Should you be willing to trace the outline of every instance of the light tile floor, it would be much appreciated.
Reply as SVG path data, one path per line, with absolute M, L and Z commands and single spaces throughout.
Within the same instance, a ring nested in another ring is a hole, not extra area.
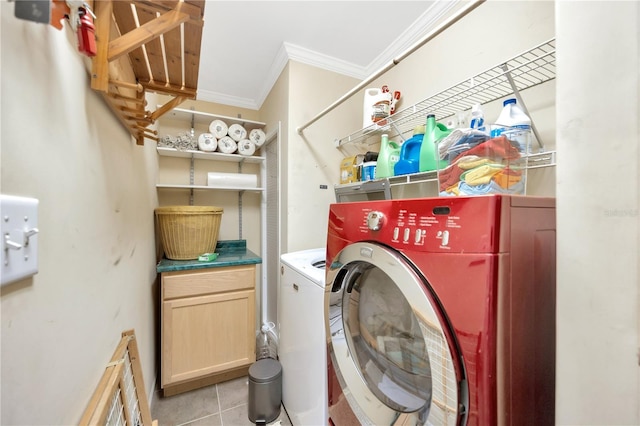
M 156 391 L 151 406 L 151 418 L 158 421 L 159 426 L 244 426 L 253 425 L 248 416 L 248 377 L 243 377 L 207 387 L 164 398 L 161 391 Z M 283 406 L 281 408 L 280 415 L 277 420 L 271 423 L 286 426 L 292 426 Z

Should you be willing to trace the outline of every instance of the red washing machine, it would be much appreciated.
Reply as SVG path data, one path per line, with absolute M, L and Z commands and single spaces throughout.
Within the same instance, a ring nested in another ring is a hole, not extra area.
M 327 245 L 327 281 L 325 297 L 325 311 L 328 347 L 328 396 L 330 424 L 344 426 L 357 424 L 388 425 L 553 425 L 555 413 L 555 198 L 489 195 L 487 196 L 390 200 L 333 204 L 330 209 Z

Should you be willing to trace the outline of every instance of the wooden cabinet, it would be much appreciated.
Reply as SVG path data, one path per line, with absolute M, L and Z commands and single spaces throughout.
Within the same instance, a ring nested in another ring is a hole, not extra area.
M 166 272 L 161 273 L 161 385 L 166 396 L 244 375 L 255 360 L 255 265 L 240 265 L 193 270 Z

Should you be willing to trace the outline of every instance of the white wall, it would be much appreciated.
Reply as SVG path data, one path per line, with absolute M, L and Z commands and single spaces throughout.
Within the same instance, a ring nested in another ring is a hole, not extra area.
M 155 184 L 157 169 L 155 143 L 137 147 L 97 93 L 92 91 L 83 61 L 67 31 L 57 31 L 53 27 L 19 20 L 13 16 L 14 3 L 2 2 L 1 7 L 1 122 L 1 193 L 39 198 L 39 273 L 33 277 L 2 288 L 0 295 L 1 319 L 1 423 L 8 425 L 62 425 L 77 424 L 124 330 L 136 329 L 147 393 L 151 393 L 156 370 L 155 351 L 156 280 L 153 210 L 157 203 Z
M 334 140 L 349 132 L 351 124 L 356 120 L 361 121 L 361 104 L 352 101 L 335 110 L 305 130 L 303 135 L 298 134 L 296 129 L 305 123 L 343 94 L 358 83 L 355 79 L 290 60 L 289 67 L 288 106 L 289 112 L 285 138 L 283 143 L 286 147 L 283 152 L 287 159 L 285 180 L 286 184 L 286 219 L 287 237 L 283 244 L 283 253 L 326 246 L 326 235 L 329 204 L 336 201 L 333 186 L 337 181 L 342 154 L 334 146 Z M 321 185 L 326 185 L 328 189 L 321 189 Z
M 639 204 L 640 198 L 639 100 L 640 5 L 636 2 L 562 2 L 556 2 L 557 24 L 557 143 L 558 148 L 557 217 L 558 284 L 557 291 L 557 423 L 576 425 L 640 425 L 640 277 L 639 266 L 640 225 Z

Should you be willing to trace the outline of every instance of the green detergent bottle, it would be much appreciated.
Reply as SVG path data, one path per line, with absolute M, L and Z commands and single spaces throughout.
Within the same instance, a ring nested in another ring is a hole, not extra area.
M 382 134 L 381 139 L 381 143 L 375 174 L 375 179 L 390 177 L 394 175 L 394 168 L 399 159 L 401 147 L 393 141 L 389 141 L 387 134 Z
M 439 157 L 436 143 L 441 139 L 449 135 L 451 131 L 442 123 L 437 123 L 434 115 L 431 114 L 427 116 L 425 132 L 420 151 L 420 155 L 419 168 L 420 172 L 436 170 L 447 166 L 447 160 L 439 160 Z

